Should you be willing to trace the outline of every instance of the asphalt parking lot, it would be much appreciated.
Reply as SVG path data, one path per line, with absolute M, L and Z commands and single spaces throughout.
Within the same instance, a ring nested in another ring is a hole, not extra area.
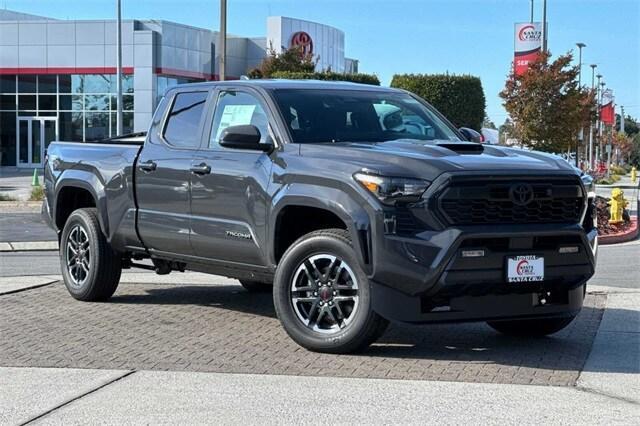
M 214 276 L 212 285 L 182 283 L 174 284 L 121 284 L 112 300 L 106 303 L 86 303 L 72 300 L 61 282 L 34 289 L 0 296 L 0 365 L 10 367 L 58 367 L 272 374 L 339 377 L 378 378 L 574 386 L 587 359 L 602 316 L 606 297 L 600 294 L 588 294 L 585 308 L 568 328 L 551 337 L 538 339 L 517 339 L 499 335 L 484 324 L 418 325 L 393 324 L 381 340 L 363 354 L 338 356 L 308 352 L 294 344 L 284 332 L 275 316 L 270 294 L 249 294 L 228 280 L 216 285 Z

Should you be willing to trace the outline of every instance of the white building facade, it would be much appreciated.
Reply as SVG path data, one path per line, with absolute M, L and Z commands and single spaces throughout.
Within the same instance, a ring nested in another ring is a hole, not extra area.
M 116 58 L 116 24 L 114 20 L 57 20 L 0 9 L 0 165 L 12 167 L 38 167 L 42 165 L 45 149 L 52 140 L 89 141 L 115 136 L 116 120 L 115 90 Z M 166 21 L 146 20 L 123 20 L 122 27 L 124 132 L 146 130 L 158 101 L 170 86 L 187 82 L 217 80 L 219 74 L 217 53 L 218 32 Z M 358 61 L 344 57 L 344 32 L 322 24 L 282 17 L 268 17 L 266 37 L 251 38 L 229 35 L 227 41 L 227 79 L 236 79 L 261 63 L 271 45 L 277 51 L 295 45 L 302 45 L 318 59 L 318 70 L 329 69 L 336 72 L 357 72 Z

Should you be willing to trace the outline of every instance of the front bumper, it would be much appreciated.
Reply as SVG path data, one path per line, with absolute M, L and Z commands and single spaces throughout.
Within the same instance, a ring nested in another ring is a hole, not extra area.
M 513 318 L 525 318 L 575 315 L 581 308 L 586 282 L 594 274 L 597 249 L 597 233 L 595 229 L 587 233 L 580 225 L 513 225 L 496 227 L 466 227 L 450 228 L 443 231 L 423 232 L 411 238 L 383 235 L 379 244 L 374 244 L 374 268 L 371 278 L 373 309 L 385 318 L 405 322 L 478 321 Z M 545 280 L 537 283 L 507 283 L 505 268 L 507 256 L 534 254 L 545 258 Z M 484 250 L 485 256 L 476 258 L 462 258 L 462 250 Z M 559 253 L 559 247 L 578 246 L 578 253 Z

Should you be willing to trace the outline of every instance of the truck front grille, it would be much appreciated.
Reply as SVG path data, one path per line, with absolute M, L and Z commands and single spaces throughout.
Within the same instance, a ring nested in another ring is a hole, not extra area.
M 578 182 L 566 179 L 546 179 L 542 180 L 477 181 L 469 181 L 453 182 L 442 191 L 439 197 L 439 208 L 446 221 L 450 225 L 513 224 L 557 223 L 579 223 L 584 205 L 584 197 L 581 186 Z M 522 199 L 517 196 L 516 191 L 523 188 L 528 195 Z

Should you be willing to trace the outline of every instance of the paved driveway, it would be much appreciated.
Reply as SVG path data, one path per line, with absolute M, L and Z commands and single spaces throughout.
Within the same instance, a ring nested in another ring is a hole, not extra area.
M 60 283 L 22 292 L 0 296 L 0 366 L 60 367 L 222 372 L 457 381 L 554 385 L 573 385 L 584 366 L 602 316 L 605 295 L 588 295 L 584 309 L 571 326 L 552 337 L 539 339 L 516 339 L 499 335 L 483 324 L 438 325 L 414 326 L 394 324 L 379 342 L 361 355 L 336 356 L 309 352 L 297 346 L 290 340 L 276 320 L 270 294 L 248 294 L 239 285 L 215 284 L 216 277 L 212 277 L 213 285 L 180 284 L 121 284 L 110 303 L 84 303 L 73 300 Z

